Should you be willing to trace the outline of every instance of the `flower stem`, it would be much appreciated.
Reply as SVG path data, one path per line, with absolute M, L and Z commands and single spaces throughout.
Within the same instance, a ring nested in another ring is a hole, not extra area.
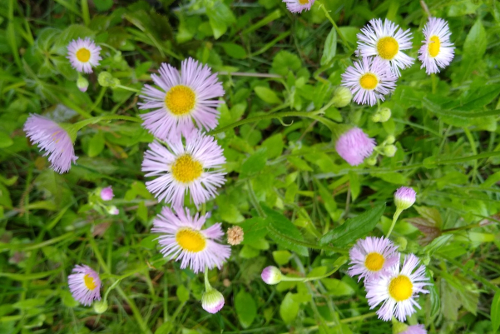
M 330 276 L 336 272 L 341 266 L 347 262 L 348 258 L 344 256 L 345 257 L 338 258 L 340 259 L 336 261 L 337 263 L 331 271 L 325 274 L 320 276 L 306 277 L 290 277 L 284 276 L 282 277 L 282 281 L 296 281 L 307 282 L 309 281 L 322 279 Z
M 343 42 L 343 43 L 352 53 L 352 49 L 351 47 L 347 40 L 339 28 L 336 23 L 330 15 L 328 11 L 325 6 L 325 5 L 321 0 L 320 5 L 320 6 L 323 10 L 325 14 L 325 15 L 332 24 L 334 27 L 338 35 Z
M 72 125 L 76 131 L 77 131 L 90 124 L 95 124 L 101 121 L 114 120 L 124 120 L 139 123 L 143 121 L 140 118 L 131 116 L 121 115 L 105 115 L 103 116 L 99 116 L 90 118 L 76 123 Z
M 390 228 L 386 236 L 388 239 L 392 232 L 395 225 L 399 217 L 403 210 L 399 209 L 397 209 L 393 217 L 393 220 Z
M 206 266 L 204 273 L 204 278 L 205 288 L 206 292 L 208 292 L 212 290 L 213 289 L 210 284 L 208 278 L 208 269 Z
M 142 93 L 141 92 L 140 90 L 133 88 L 121 85 L 116 85 L 116 88 L 122 88 L 122 89 L 134 92 L 138 94 Z

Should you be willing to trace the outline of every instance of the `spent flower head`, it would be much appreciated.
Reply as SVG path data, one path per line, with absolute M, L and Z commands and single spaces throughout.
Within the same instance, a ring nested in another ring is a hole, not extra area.
M 360 164 L 367 158 L 371 155 L 375 146 L 375 140 L 367 136 L 360 128 L 355 127 L 348 130 L 341 135 L 337 141 L 335 145 L 336 150 L 341 157 L 352 166 L 356 166 Z

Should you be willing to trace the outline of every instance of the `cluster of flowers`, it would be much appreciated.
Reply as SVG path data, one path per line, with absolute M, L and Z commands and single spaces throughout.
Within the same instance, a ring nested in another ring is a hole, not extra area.
M 382 303 L 377 313 L 378 317 L 385 321 L 390 321 L 393 317 L 402 322 L 406 321 L 406 317 L 412 315 L 420 305 L 415 301 L 419 293 L 429 293 L 424 287 L 431 284 L 426 274 L 425 264 L 420 265 L 419 259 L 413 254 L 406 255 L 401 267 L 401 255 L 398 251 L 398 246 L 394 245 L 388 238 L 399 214 L 413 205 L 416 199 L 416 192 L 410 187 L 400 187 L 393 196 L 397 209 L 393 223 L 386 237 L 368 237 L 359 240 L 349 251 L 350 261 L 349 275 L 353 277 L 359 275 L 359 280 L 364 279 L 364 285 L 367 292 L 366 296 L 371 310 Z M 277 284 L 282 281 L 293 280 L 299 280 L 295 278 L 289 278 L 283 275 L 279 269 L 273 266 L 268 266 L 262 272 L 261 277 L 264 282 L 271 285 Z M 397 323 L 395 334 L 423 334 L 427 333 L 423 325 L 408 326 L 402 323 Z

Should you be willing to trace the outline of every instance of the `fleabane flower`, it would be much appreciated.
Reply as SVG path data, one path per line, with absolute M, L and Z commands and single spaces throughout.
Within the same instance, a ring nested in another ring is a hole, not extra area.
M 206 229 L 202 230 L 208 214 L 201 216 L 198 214 L 191 216 L 188 209 L 178 208 L 175 214 L 169 207 L 163 207 L 161 213 L 154 219 L 153 224 L 152 232 L 161 234 L 158 238 L 160 246 L 162 247 L 161 252 L 165 257 L 170 256 L 177 261 L 181 261 L 181 270 L 189 266 L 196 274 L 205 270 L 205 267 L 209 269 L 216 267 L 220 269 L 232 252 L 229 246 L 218 243 L 224 235 L 220 223 L 215 224 Z
M 151 144 L 145 153 L 142 165 L 142 171 L 146 173 L 147 177 L 154 176 L 154 180 L 146 182 L 146 187 L 158 200 L 173 204 L 173 206 L 182 206 L 184 202 L 184 196 L 188 192 L 196 207 L 217 195 L 216 189 L 225 183 L 222 166 L 226 161 L 222 150 L 213 137 L 201 134 L 198 130 L 194 130 L 185 137 L 185 142 L 180 138 L 171 142 L 168 148 L 156 141 Z
M 284 4 L 285 3 L 288 10 L 293 13 L 300 13 L 305 10 L 307 11 L 310 10 L 315 1 L 316 0 L 283 0 Z
M 351 277 L 359 275 L 358 281 L 365 277 L 366 280 L 379 278 L 382 273 L 399 262 L 399 253 L 397 252 L 397 248 L 390 240 L 385 238 L 368 237 L 365 239 L 359 239 L 349 252 L 351 262 L 350 263 L 351 267 L 349 268 L 348 273 Z
M 380 100 L 384 101 L 385 97 L 384 97 L 395 90 L 397 78 L 390 70 L 387 63 L 380 59 L 375 57 L 363 57 L 363 59 L 355 62 L 353 66 L 349 66 L 344 74 L 342 74 L 342 85 L 349 88 L 354 96 L 354 101 L 360 104 L 367 104 L 371 106 L 375 105 L 379 99 Z
M 367 293 L 366 297 L 371 309 L 375 308 L 378 304 L 383 304 L 377 312 L 378 317 L 385 321 L 390 321 L 394 315 L 400 321 L 405 321 L 407 316 L 411 316 L 416 311 L 415 307 L 420 308 L 416 300 L 418 293 L 429 293 L 424 287 L 431 284 L 428 278 L 425 274 L 425 265 L 418 266 L 420 261 L 414 254 L 410 254 L 405 257 L 404 263 L 401 269 L 399 263 L 390 268 L 385 272 L 381 274 L 379 278 L 365 281 L 365 286 Z
M 114 196 L 113 190 L 111 186 L 110 186 L 103 188 L 100 193 L 100 196 L 102 200 L 107 201 L 111 200 Z
M 450 42 L 451 33 L 449 29 L 448 24 L 444 19 L 430 17 L 423 30 L 425 40 L 419 51 L 419 59 L 422 63 L 421 68 L 425 68 L 427 74 L 438 73 L 440 68 L 444 68 L 448 66 L 454 57 L 454 50 L 453 43 Z
M 381 19 L 372 19 L 367 26 L 361 29 L 361 33 L 357 34 L 358 40 L 358 48 L 357 52 L 359 56 L 366 57 L 374 56 L 389 65 L 392 71 L 396 76 L 400 77 L 400 69 L 410 67 L 415 60 L 401 51 L 412 49 L 411 41 L 412 35 L 409 29 L 404 31 L 397 25 L 386 19 L 383 23 Z
M 336 150 L 341 157 L 352 166 L 356 166 L 362 163 L 365 159 L 371 155 L 376 144 L 374 139 L 369 137 L 359 128 L 355 127 L 347 131 L 342 134 L 336 142 L 335 147 Z
M 427 334 L 427 332 L 424 326 L 425 325 L 419 324 L 416 325 L 408 326 L 405 331 L 398 333 L 401 334 Z
M 69 287 L 73 297 L 82 304 L 86 306 L 91 305 L 94 300 L 101 300 L 100 289 L 101 285 L 101 281 L 98 274 L 92 269 L 86 265 L 76 265 L 74 269 L 72 270 L 72 274 L 68 276 L 68 281 Z
M 57 123 L 45 117 L 35 114 L 31 114 L 24 125 L 24 130 L 31 141 L 37 144 L 42 150 L 46 151 L 43 156 L 49 156 L 48 159 L 51 164 L 51 168 L 60 173 L 65 173 L 71 168 L 71 164 L 75 162 L 78 158 L 75 154 L 72 139 L 67 131 Z
M 394 195 L 394 198 L 395 204 L 398 210 L 405 210 L 409 208 L 415 203 L 416 199 L 416 192 L 413 188 L 407 187 L 401 186 L 403 187 L 398 188 Z
M 72 40 L 69 44 L 67 48 L 68 54 L 67 58 L 69 59 L 72 66 L 75 69 L 79 72 L 92 73 L 92 67 L 98 66 L 101 59 L 100 55 L 101 47 L 97 46 L 92 40 L 88 38 L 83 39 L 78 38 L 77 40 Z
M 141 115 L 144 127 L 152 134 L 159 139 L 164 140 L 176 139 L 181 133 L 186 134 L 195 126 L 200 129 L 210 130 L 216 127 L 218 123 L 219 112 L 216 108 L 222 102 L 216 99 L 224 95 L 224 90 L 216 74 L 212 74 L 211 69 L 195 60 L 189 58 L 181 62 L 181 71 L 163 62 L 159 70 L 159 76 L 152 74 L 151 79 L 160 89 L 145 84 L 141 97 L 145 100 L 139 104 L 139 109 L 151 109 L 151 112 Z

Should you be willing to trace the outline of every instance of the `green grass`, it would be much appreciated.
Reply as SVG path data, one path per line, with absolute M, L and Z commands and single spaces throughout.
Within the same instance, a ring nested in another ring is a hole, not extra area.
M 431 294 L 419 296 L 420 309 L 407 323 L 423 323 L 430 333 L 495 333 L 500 323 L 500 235 L 498 226 L 500 206 L 500 142 L 497 125 L 500 113 L 500 3 L 491 0 L 427 1 L 430 14 L 448 20 L 456 50 L 453 62 L 439 74 L 428 76 L 418 62 L 401 73 L 395 93 L 378 106 L 368 107 L 352 103 L 340 109 L 332 106 L 332 96 L 345 70 L 355 60 L 356 34 L 371 18 L 388 18 L 413 33 L 413 49 L 407 53 L 416 58 L 428 16 L 419 1 L 363 1 L 317 0 L 311 11 L 292 15 L 279 0 L 111 1 L 64 0 L 50 1 L 0 1 L 0 333 L 289 333 L 391 333 L 392 322 L 382 322 L 368 306 L 363 284 L 348 276 L 344 256 L 357 237 L 385 235 L 395 212 L 393 193 L 399 186 L 412 186 L 418 193 L 416 205 L 402 213 L 391 237 L 407 253 L 414 253 L 426 263 L 433 284 Z M 138 93 L 163 62 L 176 67 L 187 57 L 194 57 L 217 71 L 225 90 L 219 126 L 210 132 L 225 150 L 227 181 L 216 198 L 199 209 L 211 213 L 209 224 L 221 222 L 224 229 L 239 224 L 245 229 L 245 242 L 232 248 L 232 256 L 222 269 L 209 271 L 209 283 L 224 295 L 226 304 L 215 316 L 202 310 L 200 299 L 204 291 L 203 275 L 180 269 L 180 263 L 163 258 L 150 228 L 161 207 L 143 184 L 148 180 L 141 170 L 143 154 L 153 137 L 139 124 Z M 67 174 L 56 174 L 38 148 L 29 143 L 22 128 L 30 113 L 42 114 L 67 123 L 83 122 L 74 146 L 78 160 Z M 397 151 L 393 157 L 379 155 L 374 165 L 349 166 L 335 151 L 336 124 L 357 125 L 382 145 L 388 136 L 395 136 Z M 67 278 L 75 264 L 87 264 L 99 272 L 103 283 L 101 295 L 108 294 L 108 309 L 101 315 L 75 301 L 69 291 Z M 78 76 L 66 58 L 66 45 L 77 37 L 90 37 L 102 47 L 102 64 L 86 77 L 91 84 L 84 94 L 75 86 Z M 263 267 L 277 265 L 289 276 L 320 276 L 337 268 L 327 279 L 266 285 L 259 277 Z M 120 210 L 119 216 L 111 216 L 95 191 L 111 184 L 116 195 L 110 203 Z M 320 244 L 322 237 L 341 225 L 353 232 Z M 371 118 L 381 107 L 391 108 L 392 116 L 386 123 L 373 122 Z M 121 83 L 98 80 L 99 73 L 106 71 Z

